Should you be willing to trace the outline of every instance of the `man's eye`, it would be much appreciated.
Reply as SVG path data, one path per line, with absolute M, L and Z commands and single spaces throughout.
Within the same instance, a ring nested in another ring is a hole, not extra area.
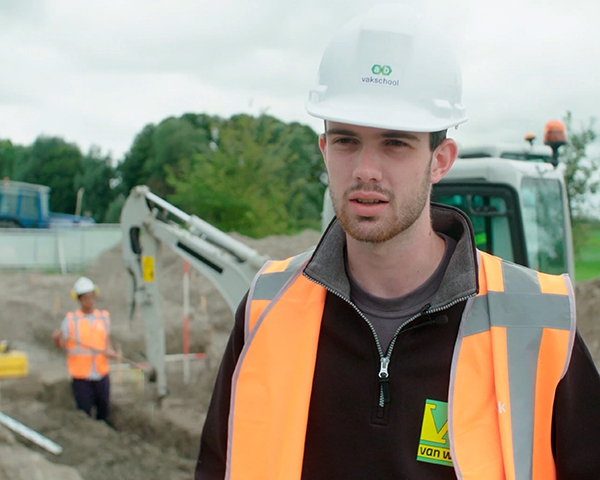
M 387 141 L 387 144 L 392 147 L 403 147 L 408 145 L 404 142 L 404 141 L 393 139 L 391 139 Z
M 334 143 L 338 144 L 347 145 L 356 143 L 356 140 L 350 137 L 339 137 L 334 139 Z

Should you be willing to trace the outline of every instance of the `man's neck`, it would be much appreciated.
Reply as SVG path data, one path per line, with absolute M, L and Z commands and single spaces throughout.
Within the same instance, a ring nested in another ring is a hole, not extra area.
M 351 238 L 347 238 L 348 267 L 352 275 L 362 288 L 373 295 L 385 298 L 396 298 L 411 292 L 421 285 L 433 274 L 443 258 L 445 250 L 445 241 L 433 231 L 432 226 L 428 223 L 404 232 L 388 242 L 377 244 L 359 242 Z

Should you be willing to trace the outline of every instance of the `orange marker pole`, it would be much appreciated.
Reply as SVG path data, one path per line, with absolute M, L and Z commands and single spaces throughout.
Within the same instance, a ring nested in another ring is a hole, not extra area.
M 183 368 L 183 376 L 184 384 L 188 384 L 190 381 L 190 369 L 189 346 L 189 264 L 187 260 L 184 260 L 183 290 L 183 313 L 184 317 L 183 332 L 183 351 L 184 355 Z

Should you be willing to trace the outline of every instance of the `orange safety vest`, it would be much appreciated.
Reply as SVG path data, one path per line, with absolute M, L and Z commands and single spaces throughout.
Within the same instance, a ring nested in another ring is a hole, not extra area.
M 108 359 L 104 353 L 108 345 L 108 333 L 110 325 L 110 318 L 107 311 L 94 309 L 91 320 L 80 310 L 67 314 L 69 336 L 66 343 L 68 371 L 71 376 L 76 379 L 89 379 L 93 365 L 99 375 L 104 376 L 108 374 L 110 369 Z
M 541 274 L 479 251 L 479 294 L 467 301 L 456 342 L 451 371 L 448 411 L 450 446 L 457 478 L 465 480 L 514 480 L 518 479 L 551 480 L 556 478 L 551 441 L 552 410 L 556 386 L 566 372 L 575 335 L 574 294 L 568 277 Z M 302 271 L 309 258 L 308 253 L 283 261 L 267 263 L 255 278 L 249 292 L 246 313 L 246 340 L 233 376 L 229 423 L 226 480 L 293 480 L 301 477 L 310 398 L 326 289 L 303 276 Z

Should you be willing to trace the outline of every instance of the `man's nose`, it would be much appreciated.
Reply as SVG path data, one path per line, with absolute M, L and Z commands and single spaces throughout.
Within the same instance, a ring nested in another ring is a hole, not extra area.
M 382 180 L 381 161 L 375 149 L 365 146 L 356 156 L 354 168 L 354 179 L 365 183 L 378 182 Z

